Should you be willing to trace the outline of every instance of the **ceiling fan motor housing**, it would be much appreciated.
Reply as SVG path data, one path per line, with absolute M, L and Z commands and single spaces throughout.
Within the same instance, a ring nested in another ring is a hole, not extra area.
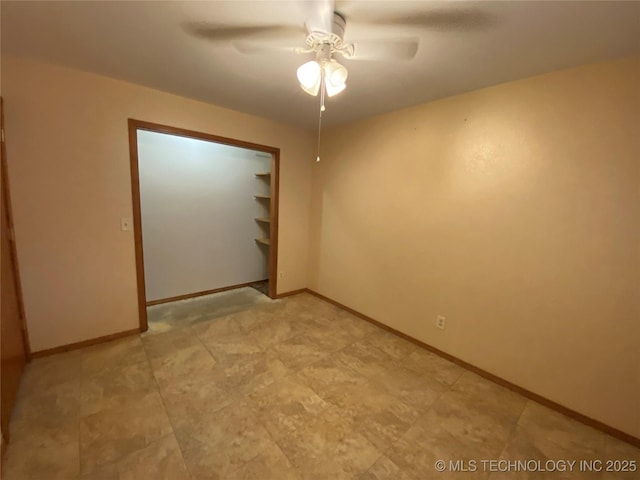
M 326 46 L 329 46 L 330 53 L 341 50 L 343 47 L 343 43 L 344 33 L 346 25 L 346 21 L 344 17 L 335 11 L 333 14 L 332 31 L 329 32 L 321 30 L 308 31 L 308 34 L 306 38 L 306 44 L 319 55 L 324 55 L 327 49 Z

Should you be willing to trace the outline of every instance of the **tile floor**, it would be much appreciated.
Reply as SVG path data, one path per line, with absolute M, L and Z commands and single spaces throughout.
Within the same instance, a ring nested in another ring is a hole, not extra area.
M 147 334 L 33 361 L 26 370 L 11 428 L 12 438 L 5 461 L 6 479 L 153 479 L 252 479 L 261 480 L 316 479 L 409 480 L 461 478 L 520 479 L 597 479 L 638 478 L 637 473 L 532 472 L 490 472 L 483 469 L 481 460 L 565 460 L 640 459 L 640 450 L 585 426 L 500 387 L 314 297 L 305 294 L 255 305 L 251 309 L 161 333 Z M 467 468 L 476 460 L 476 472 L 437 472 L 434 467 L 436 459 L 462 461 Z
M 157 333 L 169 331 L 179 327 L 189 326 L 204 321 L 236 313 L 265 303 L 269 303 L 273 301 L 257 288 L 244 287 L 213 294 L 196 297 L 180 301 L 160 304 L 147 307 L 147 312 L 149 333 Z

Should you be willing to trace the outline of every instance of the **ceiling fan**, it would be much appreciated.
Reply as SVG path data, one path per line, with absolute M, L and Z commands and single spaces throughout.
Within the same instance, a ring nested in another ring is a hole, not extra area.
M 494 20 L 483 12 L 469 7 L 440 9 L 410 12 L 381 19 L 371 15 L 366 9 L 359 12 L 353 10 L 353 5 L 361 6 L 367 2 L 341 2 L 350 12 L 348 16 L 336 10 L 334 0 L 299 0 L 299 4 L 306 16 L 304 27 L 288 24 L 232 26 L 198 22 L 187 23 L 183 26 L 187 32 L 200 38 L 219 43 L 229 43 L 241 53 L 252 54 L 283 52 L 302 54 L 314 53 L 315 59 L 305 63 L 296 70 L 301 89 L 313 96 L 320 95 L 320 112 L 318 128 L 320 134 L 322 113 L 325 109 L 325 95 L 331 97 L 345 90 L 348 73 L 346 67 L 337 61 L 336 57 L 352 60 L 391 61 L 407 61 L 416 57 L 420 39 L 415 29 L 455 30 L 461 28 L 467 30 L 485 26 Z M 360 25 L 379 27 L 396 27 L 402 34 L 393 37 L 345 41 L 345 32 L 348 25 L 354 22 Z M 422 8 L 430 2 L 416 4 Z
M 346 68 L 336 62 L 335 56 L 351 60 L 395 61 L 413 59 L 418 51 L 419 42 L 418 29 L 443 30 L 470 29 L 484 26 L 491 19 L 483 12 L 464 4 L 443 6 L 442 2 L 395 3 L 392 14 L 386 18 L 376 18 L 375 9 L 367 2 L 339 1 L 340 10 L 336 10 L 334 0 L 302 0 L 293 3 L 300 6 L 305 17 L 304 25 L 291 25 L 285 18 L 282 24 L 232 26 L 201 22 L 191 22 L 184 25 L 188 33 L 210 41 L 230 43 L 240 52 L 247 54 L 278 52 L 315 53 L 318 66 L 309 65 L 298 74 L 306 79 L 301 82 L 302 89 L 313 95 L 317 95 L 321 88 L 311 81 L 311 77 L 319 78 L 324 72 L 327 94 L 331 96 L 337 94 L 346 79 Z M 345 32 L 352 23 L 373 27 L 397 27 L 398 34 L 393 37 L 383 35 L 379 38 L 345 42 Z M 408 5 L 414 10 L 397 14 L 397 5 Z M 299 18 L 294 11 L 290 18 Z M 377 2 L 378 7 L 385 4 Z
M 301 88 L 310 95 L 316 96 L 320 93 L 332 97 L 345 89 L 348 72 L 334 57 L 341 56 L 346 59 L 363 60 L 408 60 L 414 57 L 417 51 L 419 41 L 417 37 L 397 39 L 367 41 L 348 43 L 343 40 L 347 22 L 345 16 L 334 10 L 334 1 L 328 1 L 302 2 L 310 12 L 305 22 L 305 29 L 284 25 L 276 25 L 237 27 L 228 27 L 203 24 L 189 24 L 185 27 L 191 34 L 215 41 L 228 41 L 239 51 L 246 54 L 266 53 L 277 51 L 288 51 L 300 54 L 315 53 L 315 59 L 305 63 L 298 69 L 297 74 Z M 283 45 L 282 41 L 291 43 Z

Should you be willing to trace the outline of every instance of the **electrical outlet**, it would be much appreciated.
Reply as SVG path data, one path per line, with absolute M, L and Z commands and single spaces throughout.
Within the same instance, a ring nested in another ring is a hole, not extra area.
M 436 324 L 437 328 L 444 330 L 446 325 L 446 317 L 439 315 L 438 315 L 436 320 Z

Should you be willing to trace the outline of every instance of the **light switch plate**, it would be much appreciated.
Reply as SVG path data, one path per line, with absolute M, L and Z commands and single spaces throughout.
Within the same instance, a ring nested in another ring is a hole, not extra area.
M 122 231 L 131 231 L 132 229 L 132 222 L 131 218 L 126 217 L 122 217 L 121 220 L 120 226 Z

